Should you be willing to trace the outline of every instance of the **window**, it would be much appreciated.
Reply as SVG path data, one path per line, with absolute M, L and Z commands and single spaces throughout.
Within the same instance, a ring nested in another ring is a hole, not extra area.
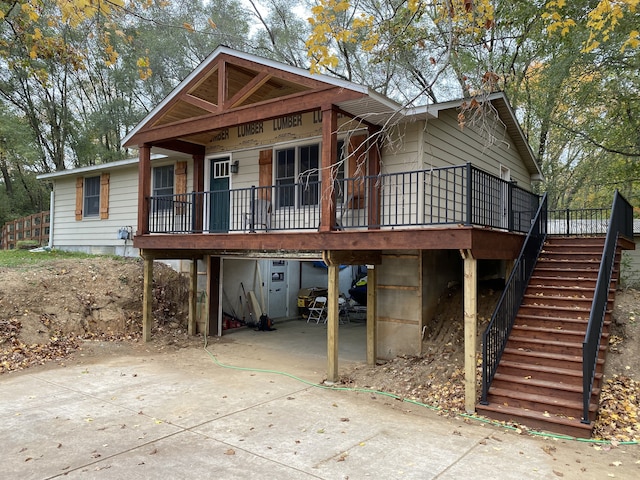
M 173 201 L 172 197 L 174 193 L 174 165 L 165 165 L 167 166 L 155 167 L 153 170 L 153 185 L 152 196 L 155 197 L 154 210 L 168 210 L 172 208 Z
M 97 217 L 100 212 L 100 176 L 96 176 L 94 177 L 88 177 L 84 179 L 84 202 L 83 211 L 84 217 Z
M 297 206 L 317 205 L 319 197 L 319 170 L 319 144 L 284 149 L 276 151 L 276 164 L 277 208 Z M 298 189 L 295 188 L 296 178 L 300 178 Z

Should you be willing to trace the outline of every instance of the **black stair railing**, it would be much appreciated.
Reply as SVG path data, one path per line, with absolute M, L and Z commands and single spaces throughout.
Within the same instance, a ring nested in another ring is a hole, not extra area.
M 488 405 L 487 399 L 489 388 L 494 377 L 528 284 L 546 237 L 547 215 L 547 197 L 545 193 L 539 206 L 519 255 L 515 263 L 490 322 L 483 335 L 482 395 L 480 404 Z
M 633 208 L 625 198 L 616 190 L 614 197 L 604 248 L 593 299 L 589 321 L 583 344 L 583 415 L 582 422 L 588 425 L 591 421 L 589 410 L 596 370 L 601 337 L 605 319 L 610 287 L 619 237 L 623 236 L 630 240 L 633 240 Z

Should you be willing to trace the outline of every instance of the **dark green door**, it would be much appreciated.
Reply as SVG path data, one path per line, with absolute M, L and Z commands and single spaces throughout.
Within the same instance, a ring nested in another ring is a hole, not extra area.
M 209 213 L 209 233 L 225 233 L 229 231 L 230 206 L 229 181 L 230 160 L 227 156 L 226 158 L 211 159 L 210 178 Z

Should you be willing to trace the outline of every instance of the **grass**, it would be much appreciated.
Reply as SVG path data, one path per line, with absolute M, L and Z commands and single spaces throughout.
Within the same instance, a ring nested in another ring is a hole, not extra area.
M 28 250 L 17 250 L 0 250 L 0 268 L 7 267 L 23 267 L 41 264 L 62 259 L 82 259 L 96 257 L 94 255 L 76 252 L 68 252 L 56 250 L 37 252 L 31 252 Z

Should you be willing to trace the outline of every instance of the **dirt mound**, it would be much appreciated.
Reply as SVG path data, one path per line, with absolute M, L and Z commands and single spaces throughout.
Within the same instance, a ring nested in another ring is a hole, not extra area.
M 455 411 L 464 411 L 464 330 L 463 313 L 460 306 L 463 302 L 462 287 L 455 286 L 442 293 L 436 313 L 431 321 L 427 323 L 422 346 L 423 355 L 419 357 L 400 356 L 376 367 L 358 366 L 341 379 L 343 383 L 358 387 L 390 392 L 432 406 Z M 479 285 L 477 294 L 478 302 L 478 348 L 481 341 L 481 336 L 499 299 L 503 285 L 495 282 L 487 282 Z
M 81 259 L 65 259 L 26 268 L 0 268 L 0 373 L 63 358 L 78 348 L 79 341 L 92 338 L 137 340 L 141 335 L 143 263 L 138 260 L 103 257 Z M 154 309 L 155 329 L 170 328 L 185 329 L 187 313 L 184 309 L 184 300 L 187 296 L 188 284 L 185 278 L 166 265 L 158 264 L 154 269 Z

